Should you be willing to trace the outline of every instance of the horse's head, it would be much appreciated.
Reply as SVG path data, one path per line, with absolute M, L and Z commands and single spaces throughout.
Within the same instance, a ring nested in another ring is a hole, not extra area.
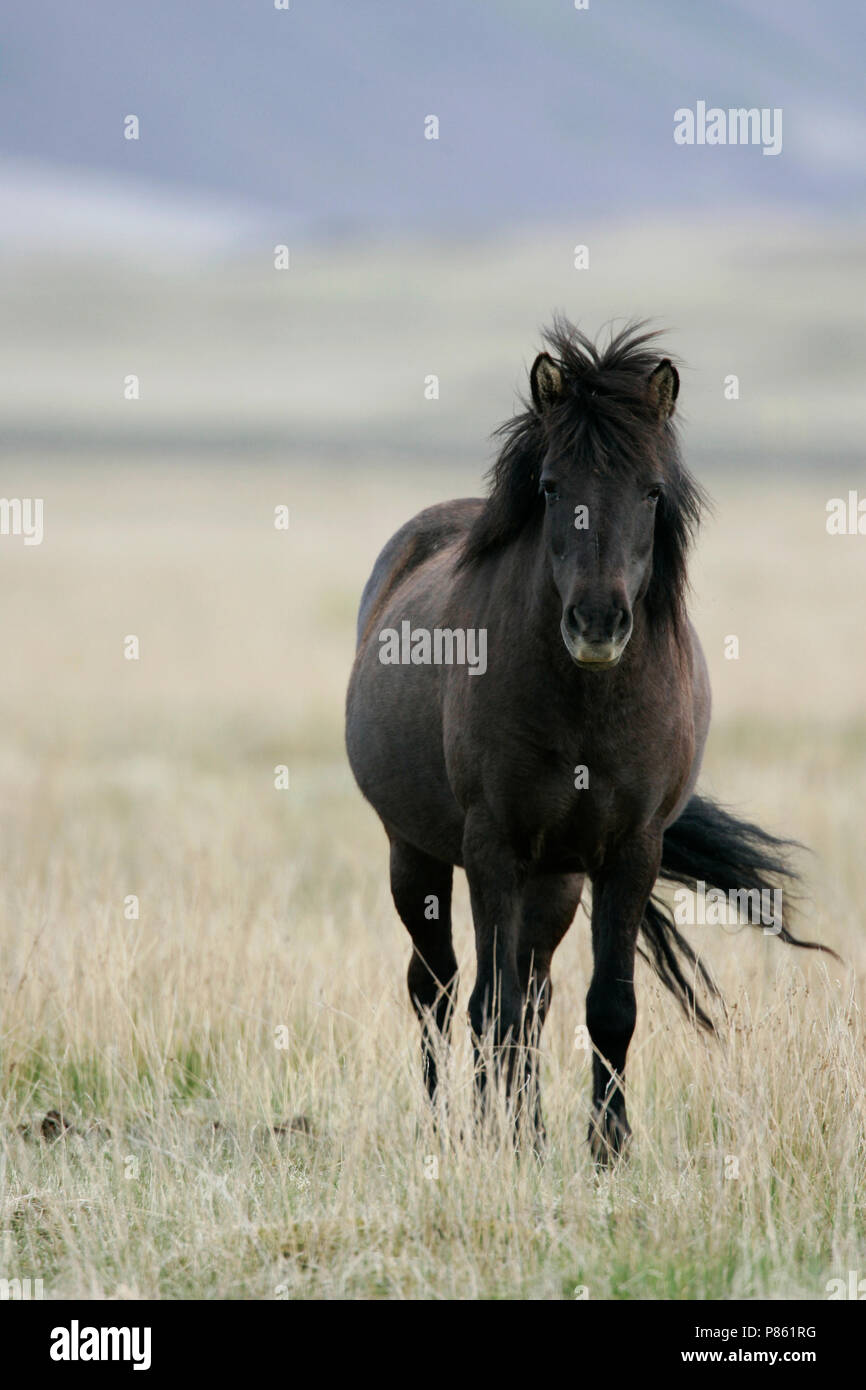
M 632 634 L 635 607 L 647 594 L 660 558 L 653 556 L 659 516 L 670 516 L 679 477 L 673 431 L 668 427 L 679 389 L 678 373 L 668 358 L 652 361 L 643 352 L 638 373 L 627 369 L 595 370 L 583 360 L 579 374 L 569 371 L 569 363 L 542 352 L 535 360 L 531 373 L 532 403 L 541 427 L 537 486 L 543 498 L 542 537 L 561 604 L 561 635 L 569 655 L 580 668 L 605 670 L 618 664 Z

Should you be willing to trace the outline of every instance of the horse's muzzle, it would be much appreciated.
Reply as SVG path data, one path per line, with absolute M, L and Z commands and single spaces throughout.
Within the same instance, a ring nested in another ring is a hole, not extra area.
M 631 615 L 626 615 L 624 621 L 615 624 L 616 630 L 610 637 L 599 637 L 594 633 L 579 630 L 585 625 L 576 623 L 573 618 L 574 609 L 567 609 L 561 621 L 561 634 L 565 647 L 575 664 L 584 669 L 606 670 L 616 666 L 619 662 L 632 633 Z

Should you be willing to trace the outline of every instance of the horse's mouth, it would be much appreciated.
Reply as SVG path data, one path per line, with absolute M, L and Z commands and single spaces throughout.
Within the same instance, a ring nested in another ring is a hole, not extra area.
M 590 658 L 573 656 L 574 663 L 582 669 L 589 670 L 601 670 L 613 668 L 619 664 L 623 652 L 620 650 L 613 656 L 607 659 L 594 657 Z
M 610 658 L 609 662 L 603 662 L 595 659 L 589 660 L 574 656 L 574 662 L 575 666 L 580 666 L 581 671 L 607 671 L 613 666 L 619 666 L 621 657 L 623 653 L 617 651 L 617 655 Z
M 618 643 L 608 642 L 587 642 L 570 635 L 563 624 L 561 630 L 565 646 L 574 663 L 581 669 L 599 671 L 611 669 L 619 664 L 628 641 L 628 637 Z

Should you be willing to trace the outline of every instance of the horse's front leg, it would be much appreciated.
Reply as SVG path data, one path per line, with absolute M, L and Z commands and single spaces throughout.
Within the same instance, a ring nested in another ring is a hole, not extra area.
M 587 1026 L 595 1050 L 593 1060 L 593 1109 L 588 1138 L 594 1158 L 602 1167 L 625 1152 L 631 1133 L 626 1114 L 624 1083 L 626 1055 L 636 1021 L 634 968 L 638 931 L 661 863 L 661 834 L 647 834 L 626 843 L 593 879 L 592 936 L 594 967 L 586 1003 Z
M 539 1082 L 541 1034 L 552 997 L 551 964 L 553 954 L 571 925 L 580 900 L 584 879 L 579 874 L 550 874 L 528 879 L 523 895 L 521 924 L 518 945 L 518 964 L 524 1011 L 523 1041 L 526 1048 L 527 1114 L 532 1128 L 535 1147 L 539 1150 L 543 1147 L 545 1135 Z
M 482 810 L 471 810 L 466 819 L 463 844 L 463 862 L 469 885 L 476 941 L 477 974 L 468 1009 L 476 1060 L 476 1084 L 483 1114 L 486 1109 L 488 1078 L 485 1052 L 492 1044 L 495 1078 L 504 1073 L 507 1093 L 511 1099 L 520 1043 L 523 1004 L 518 959 L 518 948 L 524 871 L 513 851 L 504 841 L 492 817 Z

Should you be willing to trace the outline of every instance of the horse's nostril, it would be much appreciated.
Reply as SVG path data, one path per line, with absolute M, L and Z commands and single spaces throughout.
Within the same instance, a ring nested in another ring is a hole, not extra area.
M 628 631 L 632 617 L 628 607 L 617 603 L 593 607 L 592 603 L 583 604 L 579 602 L 567 607 L 564 612 L 564 623 L 570 635 L 588 642 L 605 643 L 619 640 Z

